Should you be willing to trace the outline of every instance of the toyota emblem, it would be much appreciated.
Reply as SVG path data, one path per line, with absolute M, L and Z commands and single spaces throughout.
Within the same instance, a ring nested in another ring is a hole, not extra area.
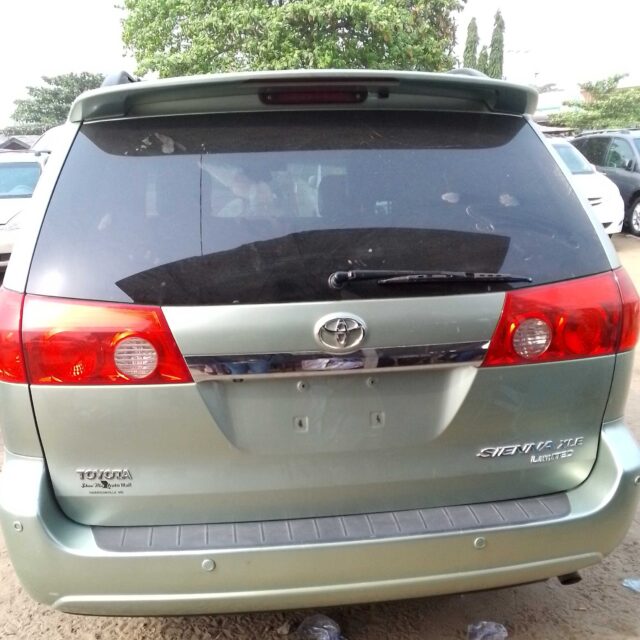
M 360 346 L 364 339 L 366 330 L 364 322 L 359 318 L 355 316 L 347 314 L 336 314 L 323 318 L 317 323 L 315 333 L 316 339 L 323 349 L 334 352 L 347 352 L 355 350 Z

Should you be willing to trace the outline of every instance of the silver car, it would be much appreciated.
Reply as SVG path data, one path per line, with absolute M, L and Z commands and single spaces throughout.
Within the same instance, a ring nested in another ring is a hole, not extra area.
M 65 612 L 100 614 L 187 614 L 327 605 L 469 591 L 559 577 L 567 584 L 617 546 L 634 516 L 640 490 L 640 453 L 622 418 L 638 333 L 638 297 L 599 221 L 574 193 L 567 169 L 560 166 L 531 120 L 537 97 L 530 88 L 464 75 L 382 71 L 331 71 L 238 74 L 122 84 L 90 92 L 76 101 L 34 199 L 32 222 L 16 248 L 0 296 L 0 408 L 6 448 L 0 493 L 0 516 L 9 554 L 19 577 L 32 597 Z

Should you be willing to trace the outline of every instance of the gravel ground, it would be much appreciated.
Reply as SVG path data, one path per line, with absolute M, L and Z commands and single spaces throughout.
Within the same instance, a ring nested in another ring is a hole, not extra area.
M 322 611 L 339 621 L 348 640 L 451 640 L 464 638 L 467 625 L 480 620 L 495 620 L 507 626 L 511 638 L 548 640 L 555 639 L 571 640 L 596 639 L 619 640 L 640 638 L 640 596 L 623 588 L 620 582 L 627 576 L 640 576 L 640 512 L 623 543 L 604 563 L 583 573 L 583 581 L 574 586 L 562 587 L 555 581 L 488 592 L 328 609 Z M 164 618 L 120 618 L 86 617 L 61 614 L 31 601 L 16 581 L 3 541 L 0 537 L 0 638 L 110 640 L 120 639 L 213 640 L 259 640 L 282 639 L 310 612 L 296 611 L 237 615 Z M 624 263 L 640 290 L 640 239 L 622 236 L 614 240 Z M 627 410 L 628 421 L 640 439 L 640 357 L 636 363 Z

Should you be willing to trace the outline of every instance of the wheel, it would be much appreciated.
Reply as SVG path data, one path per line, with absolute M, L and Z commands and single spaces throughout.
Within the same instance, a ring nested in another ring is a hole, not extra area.
M 640 197 L 635 199 L 631 205 L 628 216 L 627 221 L 628 227 L 630 233 L 636 236 L 640 236 Z

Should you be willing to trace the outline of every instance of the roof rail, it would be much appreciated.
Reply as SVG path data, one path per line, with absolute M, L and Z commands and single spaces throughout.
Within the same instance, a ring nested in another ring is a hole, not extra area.
M 118 85 L 126 84 L 140 81 L 140 79 L 135 77 L 123 70 L 118 72 L 112 73 L 106 76 L 101 85 L 101 87 L 113 86 Z
M 640 130 L 640 127 L 636 126 L 635 127 L 615 128 L 602 129 L 586 130 L 576 134 L 576 137 L 587 135 L 609 133 L 619 133 L 628 134 L 634 131 Z
M 454 68 L 446 72 L 447 74 L 458 75 L 464 75 L 468 76 L 477 77 L 488 78 L 488 75 L 476 69 L 464 67 L 460 68 Z

